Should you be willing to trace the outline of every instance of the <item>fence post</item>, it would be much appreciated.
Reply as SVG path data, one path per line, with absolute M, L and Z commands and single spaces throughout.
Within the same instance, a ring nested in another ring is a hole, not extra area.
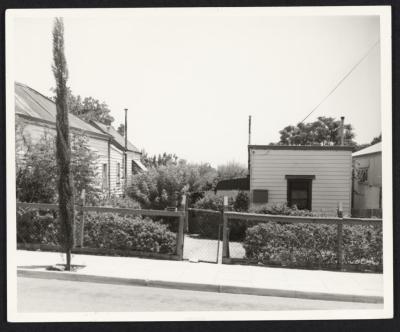
M 184 195 L 185 199 L 186 197 L 184 206 L 185 216 L 184 229 L 185 233 L 188 233 L 189 231 L 189 209 L 188 211 L 189 203 L 189 196 Z
M 224 205 L 222 213 L 223 223 L 223 235 L 222 254 L 222 261 L 229 258 L 229 251 L 228 226 L 228 219 L 225 213 L 225 210 L 227 210 L 228 204 L 228 197 L 226 196 L 224 196 Z
M 340 201 L 337 213 L 339 218 L 341 218 L 337 223 L 337 266 L 338 270 L 342 270 L 343 266 L 343 217 L 343 213 L 342 204 Z
M 80 221 L 79 234 L 79 240 L 77 244 L 77 246 L 81 248 L 83 247 L 84 237 L 84 215 L 85 197 L 85 189 L 83 189 L 81 195 L 80 213 L 81 223 Z
M 184 259 L 183 258 L 183 254 L 184 236 L 185 217 L 186 213 L 184 212 L 186 209 L 186 195 L 183 195 L 181 204 L 183 208 L 183 213 L 179 217 L 179 221 L 177 241 L 177 254 L 180 260 Z

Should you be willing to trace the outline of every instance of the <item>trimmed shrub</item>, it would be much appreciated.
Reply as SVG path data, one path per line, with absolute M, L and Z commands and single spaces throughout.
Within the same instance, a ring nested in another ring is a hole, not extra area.
M 320 268 L 326 266 L 337 264 L 336 250 L 337 246 L 337 230 L 336 225 L 308 224 L 284 224 L 272 222 L 259 224 L 247 229 L 244 244 L 247 259 L 267 265 L 279 265 L 295 267 L 316 267 Z M 382 232 L 372 226 L 361 226 L 356 226 L 344 227 L 343 238 L 345 264 L 361 264 L 373 266 L 381 266 L 382 262 Z
M 148 218 L 144 219 L 140 217 L 119 216 L 112 213 L 89 213 L 85 218 L 84 245 L 86 247 L 98 248 L 130 250 L 172 254 L 176 253 L 176 235 L 168 230 L 167 226 L 154 222 Z
M 352 264 L 375 265 L 382 266 L 383 260 L 382 226 L 362 225 L 343 225 L 344 264 Z
M 167 226 L 153 221 L 147 218 L 123 216 L 113 213 L 85 213 L 84 241 L 84 246 L 94 248 L 115 249 L 141 251 L 157 253 L 176 254 L 176 234 L 168 230 Z M 52 245 L 59 245 L 60 241 L 60 235 L 58 220 L 53 213 L 48 212 L 31 211 L 17 215 L 17 243 L 28 243 Z M 77 228 L 81 219 L 77 215 Z
M 56 213 L 52 211 L 38 210 L 33 210 L 26 212 L 17 214 L 17 242 L 20 243 L 41 244 L 54 245 L 59 245 L 61 242 L 61 237 L 58 220 L 56 217 Z

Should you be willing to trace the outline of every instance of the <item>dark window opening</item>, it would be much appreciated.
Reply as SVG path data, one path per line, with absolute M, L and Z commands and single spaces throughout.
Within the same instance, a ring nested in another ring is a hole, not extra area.
M 303 210 L 305 209 L 310 210 L 312 209 L 312 179 L 288 178 L 287 181 L 287 187 L 288 191 L 287 195 L 288 205 L 291 207 L 296 206 L 298 209 Z

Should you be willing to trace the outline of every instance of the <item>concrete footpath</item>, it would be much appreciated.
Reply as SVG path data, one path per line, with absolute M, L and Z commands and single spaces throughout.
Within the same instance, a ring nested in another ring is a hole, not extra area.
M 91 282 L 173 288 L 191 290 L 256 295 L 289 297 L 295 298 L 373 303 L 383 303 L 383 274 L 339 272 L 275 268 L 256 266 L 233 265 L 202 263 L 191 263 L 187 261 L 176 261 L 123 257 L 98 256 L 90 255 L 73 255 L 72 264 L 86 266 L 76 272 L 61 272 L 45 270 L 45 266 L 64 263 L 65 255 L 51 252 L 17 250 L 17 256 L 18 276 L 39 278 L 71 280 Z

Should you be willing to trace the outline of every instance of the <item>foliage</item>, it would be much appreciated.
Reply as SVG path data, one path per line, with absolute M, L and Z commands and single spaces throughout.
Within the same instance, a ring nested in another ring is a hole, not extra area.
M 223 211 L 224 207 L 224 196 L 220 194 L 216 194 L 212 192 L 207 192 L 204 197 L 199 200 L 194 204 L 194 208 L 218 211 Z M 233 205 L 233 198 L 229 198 L 228 203 L 229 207 Z
M 340 129 L 341 121 L 331 117 L 319 117 L 316 121 L 308 123 L 298 123 L 296 126 L 290 125 L 279 131 L 280 135 L 280 140 L 278 144 L 283 145 L 311 145 L 315 144 L 332 145 L 340 145 Z M 353 140 L 355 135 L 351 124 L 344 125 L 345 144 L 352 146 L 356 144 Z
M 128 188 L 127 193 L 130 197 L 139 202 L 143 208 L 164 209 L 171 206 L 176 207 L 179 203 L 183 194 L 189 194 L 195 192 L 204 191 L 212 186 L 213 176 L 207 173 L 212 171 L 207 165 L 187 164 L 184 160 L 180 160 L 178 164 L 170 163 L 153 168 L 149 168 L 147 172 L 137 174 L 132 177 L 132 185 Z
M 121 136 L 125 136 L 125 125 L 121 123 L 118 128 L 117 130 L 118 132 Z
M 378 143 L 382 141 L 382 134 L 381 134 L 378 136 L 373 138 L 371 142 L 370 143 L 362 144 L 357 144 L 355 147 L 353 152 L 355 152 L 361 150 L 370 146 Z
M 353 264 L 383 265 L 383 258 L 382 227 L 369 225 L 344 225 L 343 228 L 344 263 Z
M 37 244 L 56 245 L 60 245 L 61 241 L 59 222 L 54 211 L 38 210 L 32 210 L 24 213 L 17 213 L 17 242 L 20 243 Z
M 250 203 L 248 194 L 246 192 L 240 191 L 239 191 L 237 195 L 233 204 L 233 208 L 235 211 L 242 212 L 247 212 L 249 208 L 249 203 Z
M 224 165 L 222 165 L 218 166 L 217 170 L 218 176 L 218 180 L 225 180 L 230 179 L 239 178 L 247 176 L 248 172 L 248 168 L 234 161 L 231 161 Z
M 57 201 L 58 195 L 56 186 L 58 170 L 55 158 L 55 154 L 54 137 L 50 138 L 46 133 L 39 139 L 37 143 L 32 144 L 30 138 L 23 135 L 23 131 L 17 133 L 18 140 L 24 141 L 23 147 L 18 148 L 21 153 L 15 153 L 20 157 L 16 159 L 16 195 L 18 200 L 24 202 L 30 202 L 53 203 Z
M 179 158 L 176 154 L 166 153 L 151 156 L 144 150 L 142 150 L 141 153 L 141 162 L 148 168 L 157 168 L 161 166 L 166 166 L 170 164 L 172 164 L 177 165 L 178 163 Z
M 325 267 L 337 263 L 336 250 L 337 242 L 337 230 L 335 225 L 311 224 L 283 224 L 272 222 L 258 224 L 248 229 L 247 228 L 244 244 L 247 259 L 264 264 L 280 265 L 298 267 Z M 361 225 L 344 227 L 343 239 L 344 247 L 344 264 L 361 264 L 373 266 L 381 266 L 382 262 L 382 237 L 381 228 L 377 229 L 372 226 L 363 226 Z
M 141 208 L 139 203 L 131 198 L 127 196 L 123 197 L 116 195 L 112 194 L 110 197 L 106 196 L 102 199 L 97 202 L 98 207 L 99 206 L 107 206 L 111 207 L 124 208 L 139 209 Z
M 67 257 L 66 262 L 66 270 L 70 270 L 71 254 L 71 250 L 74 240 L 74 235 L 73 231 L 74 225 L 74 198 L 73 193 L 74 189 L 71 174 L 71 150 L 70 141 L 67 98 L 67 86 L 68 72 L 66 60 L 64 52 L 64 26 L 62 18 L 56 18 L 54 22 L 53 33 L 53 63 L 52 68 L 56 83 L 56 95 L 55 100 L 57 112 L 56 117 L 56 129 L 57 133 L 56 140 L 56 159 L 59 173 L 58 184 L 60 229 L 62 236 L 62 243 Z
M 149 219 L 143 219 L 139 217 L 121 216 L 114 213 L 85 213 L 84 247 L 127 250 L 145 251 L 149 252 L 173 254 L 176 252 L 176 235 L 168 230 L 167 226 L 160 224 Z M 59 245 L 61 241 L 59 224 L 59 220 L 54 212 L 46 211 L 36 211 L 22 213 L 17 215 L 17 242 L 21 243 L 53 245 Z
M 69 111 L 83 120 L 88 122 L 91 121 L 97 121 L 107 125 L 111 125 L 114 119 L 110 114 L 110 110 L 108 106 L 105 102 L 101 102 L 93 97 L 85 97 L 83 98 L 79 95 L 75 96 L 69 88 L 67 94 L 67 99 Z
M 247 228 L 245 240 L 243 245 L 246 252 L 246 258 L 265 264 L 278 263 L 288 266 L 308 266 L 315 265 L 319 267 L 323 265 L 336 263 L 336 254 L 335 247 L 336 235 L 335 226 L 325 225 L 301 224 L 282 224 L 270 222 L 256 225 L 248 229 Z
M 86 247 L 144 251 L 158 253 L 174 254 L 176 251 L 176 235 L 168 230 L 167 226 L 154 222 L 148 218 L 144 219 L 139 217 L 119 216 L 117 214 L 105 213 L 99 214 L 93 213 L 85 217 L 85 223 L 84 246 Z
M 17 199 L 23 202 L 54 203 L 58 201 L 57 185 L 58 171 L 56 160 L 55 144 L 55 140 L 54 136 L 46 132 L 34 144 L 29 136 L 19 127 L 16 133 L 17 140 L 23 142 L 20 147 L 16 147 L 16 153 L 19 157 L 16 160 L 16 183 Z M 88 146 L 88 140 L 86 136 L 73 134 L 71 138 L 71 170 L 74 184 L 75 196 L 78 199 L 83 188 L 86 192 L 86 203 L 97 206 L 96 202 L 101 199 L 101 191 L 97 176 L 97 166 L 96 161 L 98 157 Z
M 190 225 L 191 227 L 190 231 L 200 235 L 204 238 L 212 239 L 216 239 L 219 233 L 218 227 L 222 222 L 222 216 L 217 214 L 204 211 L 192 211 L 190 217 Z M 197 209 L 220 211 L 224 211 L 224 196 L 219 194 L 215 194 L 211 192 L 207 192 L 204 197 L 196 202 L 193 206 Z M 236 221 L 231 223 L 229 236 L 231 241 L 236 241 L 242 239 L 244 236 L 245 231 L 247 227 L 246 221 Z M 230 210 L 245 211 L 239 209 L 244 209 L 246 204 L 246 196 L 248 200 L 247 194 L 243 193 L 235 199 L 229 196 L 227 209 Z
M 285 204 L 278 204 L 274 203 L 272 204 L 268 204 L 257 207 L 250 209 L 250 212 L 254 213 L 274 215 L 279 215 L 302 216 L 309 216 L 322 217 L 335 216 L 337 215 L 330 215 L 326 213 L 321 212 L 317 212 L 306 210 L 300 210 L 295 207 L 289 207 Z

